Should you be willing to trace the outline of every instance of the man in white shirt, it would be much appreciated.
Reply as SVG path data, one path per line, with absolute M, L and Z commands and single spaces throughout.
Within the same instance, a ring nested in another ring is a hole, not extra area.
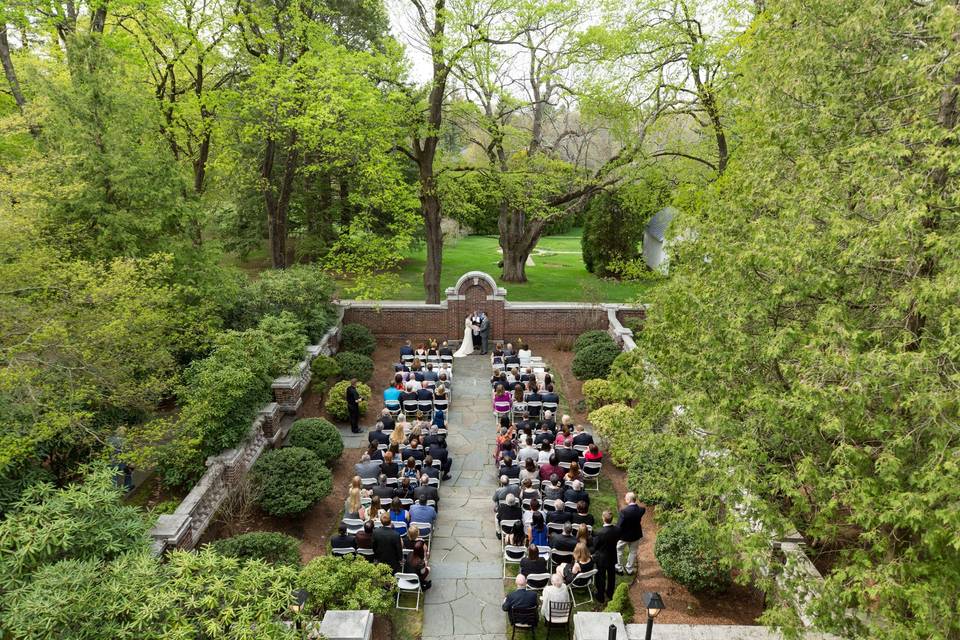
M 518 453 L 518 460 L 521 465 L 529 458 L 534 460 L 536 462 L 539 457 L 539 450 L 534 445 L 532 437 L 527 436 L 525 440 L 525 445 Z

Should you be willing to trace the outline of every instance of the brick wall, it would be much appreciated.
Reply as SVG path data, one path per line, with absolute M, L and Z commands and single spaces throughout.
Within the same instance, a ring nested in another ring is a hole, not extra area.
M 457 285 L 446 290 L 446 300 L 438 304 L 392 301 L 377 302 L 343 301 L 344 323 L 358 323 L 367 327 L 376 335 L 392 338 L 406 338 L 415 341 L 429 337 L 441 339 L 458 340 L 462 337 L 464 319 L 475 310 L 480 309 L 486 312 L 491 321 L 491 340 L 514 340 L 521 337 L 532 342 L 539 338 L 552 338 L 558 335 L 575 335 L 591 329 L 607 330 L 610 325 L 608 311 L 613 308 L 618 319 L 622 322 L 629 318 L 644 318 L 643 306 L 618 304 L 552 303 L 511 303 L 506 298 L 506 291 L 496 285 L 492 277 L 480 272 L 471 272 L 461 277 Z

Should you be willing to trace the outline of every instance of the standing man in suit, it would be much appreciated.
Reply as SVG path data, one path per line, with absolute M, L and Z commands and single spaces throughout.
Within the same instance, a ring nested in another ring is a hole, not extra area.
M 625 496 L 626 506 L 621 510 L 618 525 L 620 532 L 620 539 L 617 545 L 616 570 L 619 574 L 624 571 L 629 575 L 636 573 L 636 558 L 638 546 L 643 537 L 642 526 L 642 518 L 645 513 L 645 508 L 636 504 L 636 495 L 632 492 L 628 492 Z M 628 548 L 626 567 L 622 566 L 620 562 L 621 555 L 624 548 Z
M 389 513 L 385 513 L 380 516 L 381 527 L 374 529 L 372 536 L 372 548 L 374 552 L 374 557 L 377 562 L 390 566 L 392 573 L 400 572 L 403 558 L 403 547 L 400 534 L 391 525 Z
M 597 571 L 595 578 L 595 583 L 598 600 L 601 604 L 613 598 L 616 580 L 616 568 L 618 556 L 617 552 L 621 534 L 620 528 L 612 523 L 612 513 L 608 510 L 604 510 L 602 514 L 603 527 L 593 532 L 592 553 L 596 563 Z
M 486 355 L 488 352 L 488 346 L 490 330 L 490 321 L 485 312 L 481 312 L 480 317 L 480 322 L 479 331 L 481 342 L 481 355 Z
M 357 379 L 353 378 L 346 390 L 346 401 L 348 409 L 349 419 L 352 433 L 360 433 L 359 423 L 360 411 L 360 404 L 363 399 L 357 389 Z

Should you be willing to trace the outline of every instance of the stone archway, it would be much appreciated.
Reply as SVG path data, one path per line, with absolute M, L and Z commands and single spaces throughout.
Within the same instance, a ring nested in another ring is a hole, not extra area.
M 498 286 L 492 276 L 484 272 L 478 271 L 472 271 L 464 274 L 459 278 L 455 286 L 447 289 L 447 303 L 452 315 L 450 322 L 452 329 L 462 332 L 463 320 L 476 310 L 483 310 L 491 320 L 490 342 L 502 338 L 504 327 L 504 307 L 506 296 L 506 290 Z

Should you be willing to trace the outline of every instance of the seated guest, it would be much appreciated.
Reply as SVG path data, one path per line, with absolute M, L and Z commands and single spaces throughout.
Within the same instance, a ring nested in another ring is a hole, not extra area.
M 403 557 L 401 535 L 397 530 L 391 527 L 391 518 L 389 514 L 382 514 L 380 521 L 382 526 L 374 530 L 372 536 L 372 545 L 375 560 L 379 563 L 388 565 L 393 573 L 399 572 L 402 566 Z
M 364 524 L 363 530 L 357 533 L 355 537 L 355 547 L 358 549 L 368 549 L 372 548 L 372 534 L 374 527 L 372 520 L 367 520 Z
M 433 465 L 433 458 L 428 454 L 425 458 L 421 470 L 421 474 L 427 476 L 431 479 L 440 479 L 441 470 Z
M 403 356 L 405 355 L 410 356 L 414 356 L 414 350 L 410 341 L 406 340 L 400 349 L 400 355 Z
M 368 433 L 368 442 L 375 444 L 389 444 L 390 436 L 384 431 L 385 425 L 381 418 Z
M 434 393 L 429 387 L 423 387 L 417 391 L 416 394 L 418 402 L 423 402 L 428 401 L 432 402 L 434 399 Z
M 521 420 L 517 422 L 516 426 L 517 432 L 522 432 L 526 435 L 530 435 L 529 431 L 532 429 L 533 425 L 528 412 L 524 411 L 522 415 Z
M 339 549 L 356 548 L 356 536 L 347 534 L 347 526 L 341 523 L 338 528 L 338 534 L 331 539 L 331 548 Z
M 420 358 L 415 355 L 415 356 L 410 365 L 411 372 L 418 372 L 422 370 L 422 363 Z
M 519 358 L 524 359 L 530 359 L 532 356 L 532 351 L 529 345 L 525 343 L 523 343 L 518 346 L 517 354 Z
M 529 544 L 526 557 L 521 559 L 519 571 L 521 575 L 528 576 L 531 574 L 539 574 L 548 572 L 546 561 L 540 557 L 539 548 L 534 544 Z
M 583 502 L 589 507 L 590 502 L 590 498 L 587 492 L 583 488 L 583 481 L 575 480 L 567 488 L 564 492 L 564 501 L 576 503 Z
M 508 347 L 505 351 L 504 364 L 507 366 L 516 365 L 520 365 L 520 359 L 516 354 L 512 352 L 512 348 L 509 344 Z M 506 351 L 510 350 L 509 355 Z
M 528 537 L 532 545 L 541 546 L 548 546 L 548 529 L 541 511 L 534 511 L 528 531 Z
M 496 509 L 509 493 L 516 497 L 520 495 L 520 487 L 517 485 L 510 485 L 508 476 L 501 475 L 499 479 L 499 487 L 495 492 L 493 496 L 493 501 Z
M 496 516 L 498 521 L 513 520 L 521 521 L 523 513 L 519 502 L 516 495 L 511 493 L 506 495 L 503 500 L 499 503 Z
M 580 469 L 578 461 L 572 461 L 568 470 L 563 479 L 565 483 L 569 482 L 573 482 L 578 480 L 582 481 L 582 473 Z
M 548 463 L 551 455 L 552 455 L 552 448 L 549 442 L 543 442 L 540 446 L 540 448 L 538 452 L 538 456 L 536 461 L 538 465 L 540 465 Z
M 586 544 L 579 541 L 573 552 L 573 562 L 567 563 L 562 563 L 556 568 L 556 573 L 561 576 L 566 584 L 570 584 L 577 574 L 587 572 L 595 568 L 595 564 Z
M 414 488 L 409 477 L 403 477 L 397 488 L 395 496 L 396 498 L 405 499 L 413 499 L 413 494 Z
M 432 362 L 428 362 L 424 374 L 424 380 L 427 381 L 437 382 L 439 380 L 439 376 L 438 372 L 434 370 L 434 366 Z
M 573 551 L 577 543 L 577 538 L 574 534 L 570 522 L 563 524 L 563 529 L 561 533 L 552 533 L 549 538 L 551 548 L 560 551 Z
M 433 584 L 429 578 L 430 570 L 426 563 L 426 548 L 422 539 L 414 543 L 413 549 L 407 558 L 404 564 L 404 572 L 417 574 L 422 590 L 427 592 Z
M 425 345 L 421 342 L 417 347 L 414 353 L 415 358 L 420 359 L 424 359 L 427 355 L 427 351 Z
M 397 424 L 393 431 L 390 434 L 388 445 L 395 445 L 399 446 L 403 444 L 405 439 L 405 432 L 407 425 L 405 420 L 400 420 Z
M 502 343 L 497 343 L 491 355 L 491 364 L 497 364 L 501 363 L 504 356 Z
M 426 523 L 433 525 L 437 516 L 437 510 L 432 506 L 427 504 L 427 499 L 426 495 L 421 495 L 415 503 L 409 508 L 410 518 L 411 522 Z
M 514 404 L 521 404 L 525 402 L 524 394 L 524 390 L 523 386 L 518 384 L 519 385 L 515 385 L 512 394 L 512 399 Z
M 363 513 L 364 515 L 364 520 L 370 522 L 378 520 L 382 514 L 387 512 L 382 506 L 381 497 L 374 495 L 371 499 L 370 505 L 364 509 Z M 391 497 L 387 502 L 388 505 L 392 499 Z
M 351 487 L 348 492 L 348 495 L 345 501 L 344 512 L 344 519 L 361 519 L 362 517 L 361 510 L 362 512 L 360 490 L 355 487 Z
M 429 426 L 440 428 L 446 428 L 446 412 L 442 409 L 437 408 L 433 413 L 433 418 Z M 439 389 L 443 389 L 442 385 Z
M 534 438 L 534 444 L 541 447 L 545 444 L 551 447 L 555 440 L 555 434 L 548 429 L 543 428 L 544 427 L 542 422 L 539 430 Z
M 539 471 L 536 464 L 533 459 L 527 458 L 524 463 L 523 467 L 520 471 L 518 476 L 521 481 L 539 479 Z
M 522 501 L 536 498 L 539 499 L 540 495 L 540 491 L 532 486 L 532 481 L 530 478 L 522 479 L 520 484 L 521 490 L 519 497 Z
M 439 434 L 439 427 L 436 425 L 431 425 L 427 434 L 422 441 L 422 444 L 426 449 L 434 445 L 440 445 L 445 447 L 445 437 Z
M 378 421 L 382 423 L 384 432 L 391 431 L 395 428 L 396 421 L 390 411 L 386 409 L 382 409 L 380 417 Z
M 378 484 L 372 488 L 373 495 L 390 502 L 394 497 L 397 497 L 396 487 L 392 485 L 387 484 L 387 480 L 388 476 L 385 474 L 380 474 L 378 478 Z
M 413 520 L 411 518 L 411 524 L 407 530 L 406 535 L 402 536 L 402 541 L 404 550 L 412 550 L 414 545 L 418 540 L 420 536 L 420 529 L 414 524 L 412 524 Z
M 554 510 L 546 514 L 546 523 L 553 523 L 564 524 L 572 522 L 572 518 L 573 514 L 565 510 L 564 503 L 561 499 L 554 500 Z
M 570 429 L 566 426 L 560 426 L 554 440 L 554 445 L 558 447 L 572 446 L 572 436 L 570 436 Z
M 437 387 L 442 386 L 448 394 L 452 386 L 452 373 L 444 369 L 439 372 Z M 447 398 L 449 401 L 449 396 Z
M 543 389 L 540 393 L 541 402 L 546 403 L 555 404 L 559 404 L 559 395 L 554 392 L 554 385 L 544 383 Z
M 394 462 L 394 455 L 392 451 L 388 450 L 384 455 L 384 461 L 380 466 L 380 473 L 389 478 L 396 478 L 399 474 L 399 465 Z
M 511 356 L 515 354 L 515 351 L 512 343 L 506 343 L 503 348 L 503 353 L 505 357 Z
M 530 390 L 528 394 L 526 394 L 525 400 L 528 402 L 542 402 L 542 399 L 535 382 L 531 382 Z
M 412 456 L 408 457 L 404 466 L 401 471 L 400 477 L 404 478 L 417 479 L 419 476 L 415 458 L 414 459 Z
M 439 493 L 437 488 L 429 484 L 429 477 L 425 474 L 420 477 L 420 484 L 414 491 L 414 499 L 418 502 L 421 498 L 425 498 L 428 502 L 432 500 L 438 509 L 439 506 Z
M 588 450 L 584 454 L 584 462 L 601 462 L 603 455 L 595 443 L 592 443 L 588 446 Z
M 495 412 L 504 413 L 509 412 L 512 406 L 512 395 L 508 392 L 506 390 L 502 383 L 497 385 L 496 389 L 493 395 L 493 408 Z
M 532 522 L 533 516 L 538 513 L 542 515 L 539 499 L 533 498 L 529 504 L 529 509 L 522 512 L 522 520 L 524 525 L 525 531 L 528 530 Z
M 388 406 L 392 404 L 395 406 L 400 406 L 400 402 L 401 390 L 394 385 L 386 388 L 383 393 L 384 403 Z
M 540 478 L 542 482 L 549 479 L 554 475 L 561 476 L 565 474 L 565 470 L 559 466 L 559 459 L 555 452 L 546 464 L 541 465 L 539 469 Z
M 586 524 L 592 527 L 595 522 L 594 516 L 588 512 L 588 507 L 587 503 L 583 501 L 579 501 L 577 504 L 577 511 L 572 516 L 571 520 L 572 524 Z
M 411 459 L 422 461 L 426 454 L 426 453 L 420 445 L 419 438 L 414 435 L 411 438 L 409 445 L 401 450 L 402 457 L 408 460 Z
M 564 622 L 569 618 L 551 620 L 551 603 L 563 603 L 570 602 L 570 594 L 561 576 L 554 574 L 551 577 L 551 584 L 545 587 L 542 591 L 541 600 L 542 598 L 541 611 L 544 618 L 547 622 Z M 567 617 L 570 614 L 562 614 Z
M 559 462 L 570 463 L 577 461 L 579 457 L 579 452 L 576 450 L 568 446 L 555 446 L 555 450 L 554 452 Z
M 428 357 L 432 356 L 435 357 L 439 356 L 438 347 L 436 340 L 431 340 L 427 348 L 427 355 Z
M 511 457 L 505 456 L 503 459 L 503 466 L 500 467 L 498 475 L 505 475 L 510 479 L 519 479 L 520 469 L 518 466 L 514 465 Z
M 408 511 L 403 508 L 398 497 L 392 500 L 388 514 L 391 523 L 399 523 L 403 533 L 406 533 L 406 526 L 410 520 Z
M 502 610 L 511 614 L 515 610 L 536 608 L 538 603 L 537 593 L 527 588 L 527 578 L 522 573 L 517 575 L 515 580 L 516 590 L 508 594 L 505 598 L 502 604 Z
M 501 464 L 506 464 L 507 460 L 514 461 L 516 454 L 512 440 L 508 440 L 501 445 L 499 453 L 499 457 Z M 518 478 L 520 466 L 515 466 L 517 471 L 516 474 Z
M 453 357 L 453 351 L 446 340 L 444 340 L 441 346 L 438 351 L 439 355 L 442 357 Z
M 562 500 L 565 487 L 561 484 L 557 474 L 552 474 L 549 481 L 541 484 L 541 490 L 545 500 Z
M 525 445 L 518 453 L 517 457 L 518 461 L 522 462 L 527 459 L 537 460 L 539 456 L 539 452 L 534 445 L 533 438 L 528 436 L 524 439 Z M 518 429 L 522 429 L 518 424 Z
M 573 446 L 588 446 L 594 442 L 592 435 L 585 432 L 583 424 L 576 424 L 573 437 Z
M 372 461 L 376 461 L 378 466 L 377 475 L 379 475 L 379 466 L 383 461 L 383 452 L 381 451 L 376 443 L 371 442 L 368 446 L 367 450 L 366 455 L 368 455 Z
M 355 470 L 355 474 L 363 478 L 376 478 L 379 474 L 381 465 L 378 461 L 372 460 L 368 454 L 364 453 L 361 457 L 360 462 L 354 465 Z
M 450 470 L 452 466 L 452 460 L 449 455 L 449 451 L 444 440 L 440 443 L 434 444 L 429 447 L 428 454 L 435 460 L 439 460 L 441 463 L 441 468 L 443 475 L 443 479 L 446 480 L 450 478 Z
M 541 429 L 553 432 L 556 430 L 556 422 L 552 411 L 548 410 L 543 412 L 543 418 L 539 424 Z

